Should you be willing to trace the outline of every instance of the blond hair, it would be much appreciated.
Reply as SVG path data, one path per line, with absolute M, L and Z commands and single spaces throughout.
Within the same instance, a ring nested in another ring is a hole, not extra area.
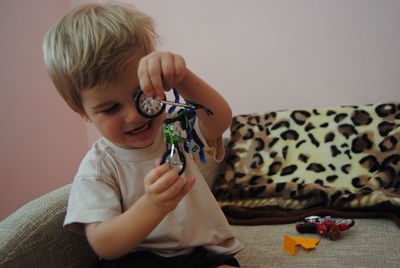
M 45 64 L 49 74 L 57 90 L 72 110 L 80 114 L 85 114 L 81 101 L 80 94 L 82 90 L 109 83 L 116 79 L 129 63 L 153 51 L 158 37 L 155 31 L 153 19 L 139 11 L 132 6 L 125 4 L 110 3 L 102 4 L 94 3 L 80 6 L 70 11 L 58 20 L 48 31 L 43 42 L 43 49 Z

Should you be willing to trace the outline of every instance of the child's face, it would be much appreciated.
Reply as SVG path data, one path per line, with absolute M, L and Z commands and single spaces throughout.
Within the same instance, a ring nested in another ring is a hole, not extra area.
M 148 119 L 143 117 L 137 112 L 134 101 L 134 95 L 140 88 L 137 73 L 137 62 L 133 62 L 121 76 L 109 85 L 83 90 L 81 94 L 81 99 L 86 115 L 82 116 L 93 123 L 103 136 L 110 141 L 126 149 L 134 149 L 147 147 L 153 143 L 156 137 L 158 131 L 165 118 L 165 113 L 154 119 Z

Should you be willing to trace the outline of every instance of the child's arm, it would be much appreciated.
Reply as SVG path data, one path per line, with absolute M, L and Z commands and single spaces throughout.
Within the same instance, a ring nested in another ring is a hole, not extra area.
M 118 258 L 128 253 L 132 250 L 148 236 L 151 231 L 155 228 L 170 211 L 174 210 L 180 201 L 192 187 L 195 181 L 194 177 L 189 178 L 186 184 L 183 178 L 179 176 L 175 170 L 170 168 L 169 164 L 164 164 L 153 169 L 144 179 L 145 189 L 145 194 L 126 211 L 119 215 L 103 222 L 90 223 L 85 225 L 85 232 L 89 242 L 96 254 L 105 259 L 113 259 Z
M 204 111 L 197 110 L 197 114 L 199 119 L 199 125 L 204 136 L 207 140 L 212 140 L 218 137 L 228 128 L 231 123 L 232 117 L 232 113 L 230 107 L 223 97 L 213 88 L 197 76 L 186 67 L 184 60 L 181 56 L 168 52 L 162 52 L 156 51 L 141 59 L 138 69 L 138 76 L 141 87 L 147 96 L 153 96 L 163 100 L 164 90 L 168 90 L 174 87 L 176 87 L 181 95 L 186 99 L 204 105 L 215 113 L 209 117 Z

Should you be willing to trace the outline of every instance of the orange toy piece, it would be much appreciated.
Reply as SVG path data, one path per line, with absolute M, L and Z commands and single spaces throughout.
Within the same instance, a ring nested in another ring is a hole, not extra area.
M 285 234 L 284 237 L 284 250 L 291 254 L 292 256 L 296 255 L 296 246 L 299 245 L 306 249 L 312 249 L 316 248 L 318 243 L 319 243 L 320 239 L 309 239 L 300 237 L 296 237 L 294 238 L 289 236 Z

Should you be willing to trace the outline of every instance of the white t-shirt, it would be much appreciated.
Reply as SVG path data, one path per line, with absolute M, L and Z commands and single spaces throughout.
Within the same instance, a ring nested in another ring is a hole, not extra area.
M 166 147 L 163 140 L 161 128 L 158 137 L 151 146 L 141 149 L 128 150 L 122 148 L 103 138 L 99 139 L 83 159 L 72 185 L 64 227 L 69 230 L 83 234 L 83 223 L 101 222 L 118 215 L 124 212 L 136 202 L 144 193 L 144 177 L 154 167 L 155 160 L 160 159 Z M 235 238 L 227 221 L 196 164 L 186 152 L 186 167 L 182 177 L 193 176 L 197 179 L 191 190 L 181 201 L 175 209 L 169 213 L 141 244 L 133 250 L 147 250 L 163 256 L 174 256 L 189 253 L 194 247 L 202 246 L 218 254 L 233 254 L 242 249 L 242 244 Z M 194 128 L 205 146 L 205 152 L 210 153 L 219 162 L 222 158 L 224 153 L 221 137 L 211 145 L 206 143 L 204 138 L 200 133 L 197 121 Z

